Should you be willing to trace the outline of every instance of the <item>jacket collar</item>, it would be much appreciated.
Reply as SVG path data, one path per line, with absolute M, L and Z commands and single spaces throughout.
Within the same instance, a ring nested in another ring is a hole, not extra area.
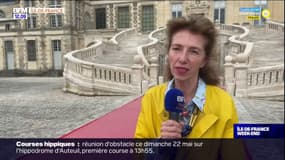
M 206 98 L 206 84 L 200 77 L 198 81 L 198 85 L 194 98 L 193 97 L 192 102 L 196 104 L 200 111 L 203 112 L 205 102 Z M 165 92 L 165 96 L 166 94 L 170 89 L 174 88 L 174 79 L 173 79 L 171 80 L 170 80 L 167 86 L 167 88 Z

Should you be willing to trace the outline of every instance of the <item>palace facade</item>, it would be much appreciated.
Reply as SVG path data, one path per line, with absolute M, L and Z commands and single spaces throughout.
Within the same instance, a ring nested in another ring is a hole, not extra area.
M 136 28 L 137 32 L 148 33 L 158 28 L 164 27 L 169 19 L 182 16 L 189 16 L 193 14 L 200 14 L 208 17 L 216 23 L 247 25 L 258 25 L 262 26 L 268 19 L 262 18 L 258 20 L 249 20 L 246 15 L 240 12 L 241 8 L 253 8 L 268 9 L 270 12 L 270 20 L 277 22 L 284 23 L 284 1 L 270 0 L 249 0 L 235 1 L 213 0 L 166 1 L 128 0 L 107 1 L 97 0 L 6 0 L 0 2 L 0 74 L 5 75 L 5 73 L 20 74 L 29 74 L 38 75 L 50 72 L 57 71 L 62 72 L 64 61 L 62 56 L 71 51 L 80 49 L 90 45 L 95 40 L 108 39 L 120 31 L 130 28 Z M 27 19 L 18 20 L 13 18 L 13 8 L 30 8 L 28 7 L 41 8 L 63 8 L 65 13 L 48 13 L 28 14 Z

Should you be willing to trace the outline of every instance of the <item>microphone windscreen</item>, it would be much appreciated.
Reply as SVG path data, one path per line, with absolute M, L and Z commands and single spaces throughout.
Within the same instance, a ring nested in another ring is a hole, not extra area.
M 182 112 L 182 108 L 184 105 L 184 95 L 182 91 L 178 89 L 174 88 L 172 89 L 171 89 L 166 93 L 165 100 L 165 107 L 168 112 L 178 112 L 176 113 Z

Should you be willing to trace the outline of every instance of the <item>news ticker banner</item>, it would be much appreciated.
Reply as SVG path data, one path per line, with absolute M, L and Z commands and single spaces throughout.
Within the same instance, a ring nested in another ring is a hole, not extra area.
M 203 150 L 210 142 L 206 142 L 202 140 L 188 140 L 176 139 L 172 140 L 156 139 L 0 139 L 0 157 L 6 159 L 29 160 L 39 159 L 44 160 L 44 159 L 63 160 L 67 159 L 70 160 L 77 159 L 75 160 L 86 159 L 101 159 L 99 160 L 110 159 L 129 159 L 127 160 L 135 159 L 147 156 L 150 159 L 164 159 L 163 157 L 168 157 L 172 155 L 178 149 L 184 148 L 185 149 Z
M 112 159 L 120 160 L 121 159 L 128 160 L 145 158 L 150 159 L 166 159 L 170 157 L 191 157 L 190 159 L 217 159 L 219 155 L 224 153 L 228 156 L 233 156 L 228 158 L 232 160 L 238 159 L 239 160 L 244 159 L 249 156 L 253 157 L 260 156 L 264 159 L 272 159 L 273 154 L 266 154 L 269 153 L 274 153 L 274 160 L 282 159 L 284 151 L 284 139 L 248 139 L 245 141 L 242 139 L 171 139 L 173 140 L 166 139 L 51 139 L 0 139 L 0 159 L 7 160 L 33 160 L 37 159 L 44 160 L 70 160 L 93 159 L 107 160 Z M 255 149 L 259 147 L 263 149 Z
M 274 138 L 284 138 L 284 128 L 285 130 L 284 124 L 234 124 L 234 138 Z

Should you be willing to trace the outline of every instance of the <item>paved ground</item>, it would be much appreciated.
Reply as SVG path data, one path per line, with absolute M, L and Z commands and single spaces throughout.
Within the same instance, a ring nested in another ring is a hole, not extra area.
M 63 85 L 63 78 L 0 78 L 0 137 L 40 137 L 44 138 L 51 137 L 58 137 L 80 126 L 105 114 L 127 102 L 135 98 L 135 96 L 91 97 L 79 96 L 68 93 L 64 93 L 61 89 Z
M 58 137 L 80 126 L 105 114 L 135 98 L 136 96 L 118 96 L 90 97 L 80 96 L 62 92 L 63 78 L 46 78 L 40 77 L 36 78 L 32 77 L 27 78 L 24 77 L 20 78 L 0 78 L 0 137 L 19 137 L 23 138 L 28 137 L 47 138 Z M 284 102 L 279 102 L 256 100 L 236 98 L 236 101 L 240 122 L 257 123 L 284 123 Z

